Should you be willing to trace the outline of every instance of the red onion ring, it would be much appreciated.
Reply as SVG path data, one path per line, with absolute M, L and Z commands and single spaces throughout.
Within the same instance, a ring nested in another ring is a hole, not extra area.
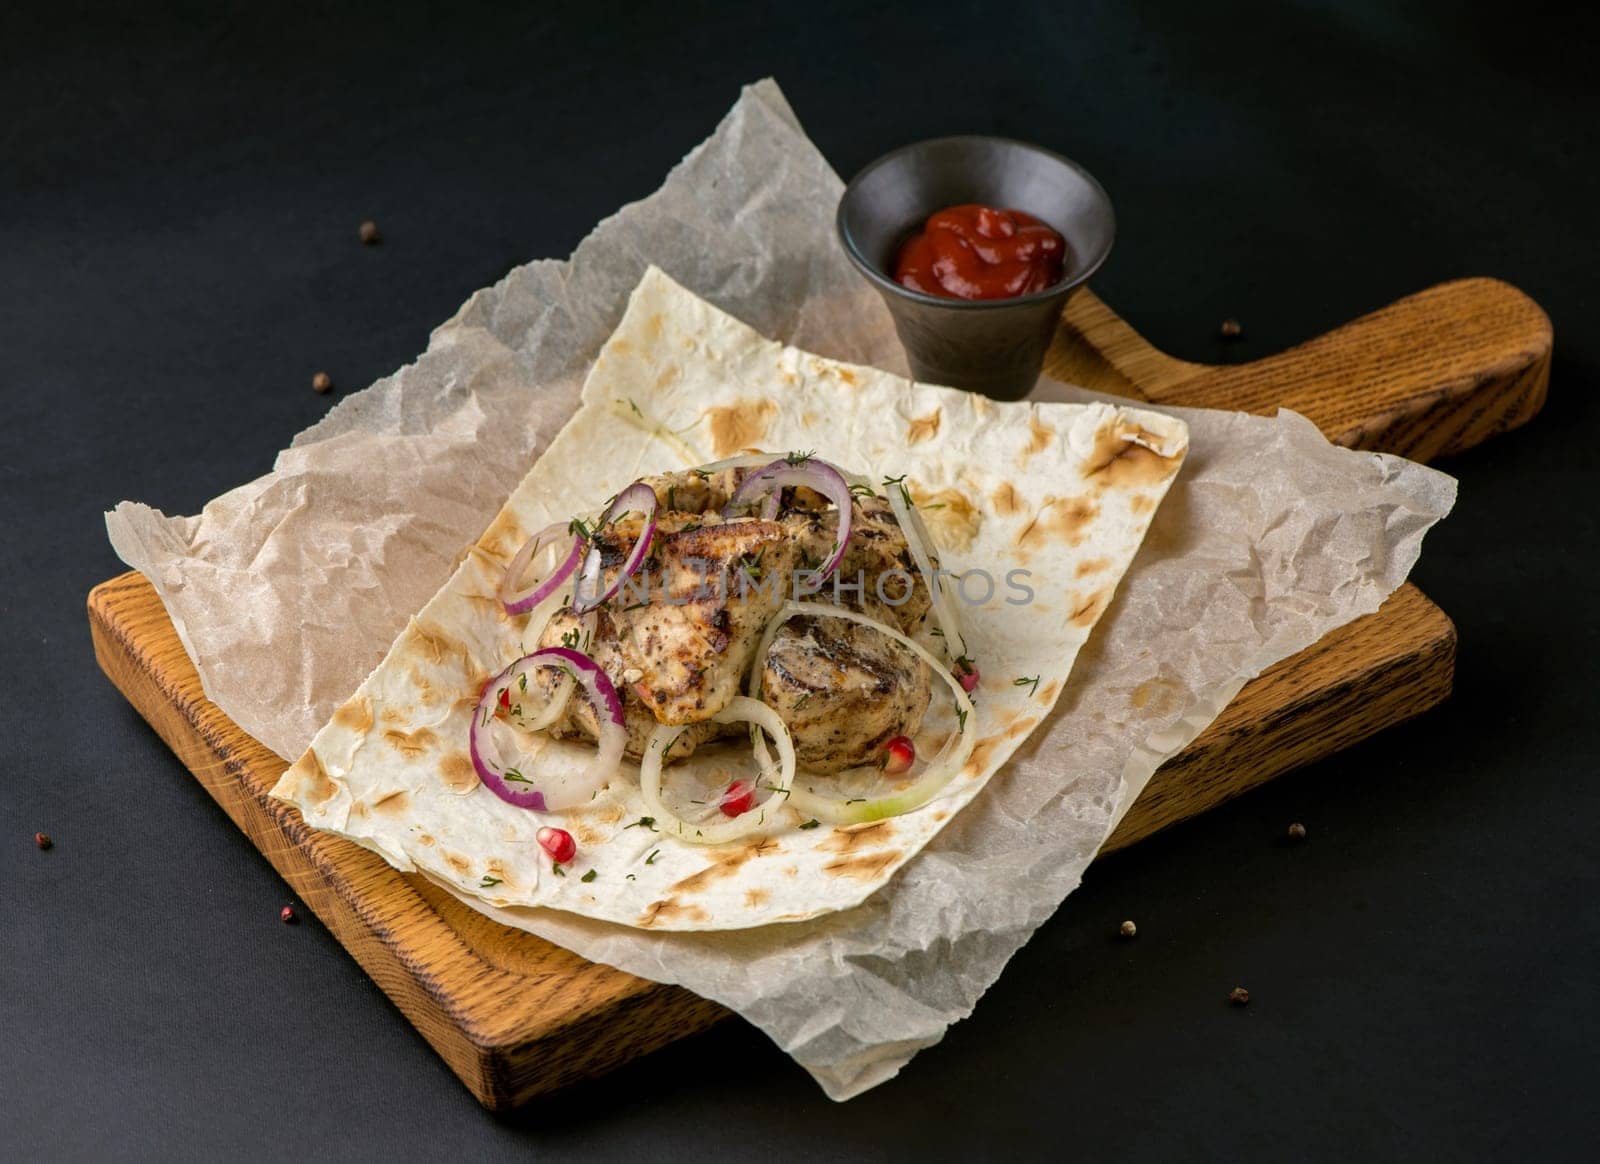
M 566 647 L 548 647 L 519 658 L 487 683 L 474 710 L 469 737 L 470 758 L 482 782 L 500 799 L 515 806 L 539 812 L 554 812 L 588 802 L 619 770 L 627 740 L 621 700 L 604 671 L 587 655 Z M 518 682 L 519 678 L 539 666 L 560 666 L 573 675 L 596 711 L 600 734 L 597 754 L 579 779 L 567 782 L 561 787 L 541 787 L 518 771 L 516 783 L 527 788 L 512 788 L 506 773 L 515 771 L 502 758 L 490 728 L 494 720 L 500 693 Z
M 568 523 L 552 523 L 527 540 L 513 559 L 498 590 L 498 596 L 508 614 L 520 614 L 531 610 L 556 590 L 575 569 L 582 555 L 583 539 L 575 537 L 570 550 L 566 557 L 546 579 L 519 595 L 515 592 L 518 581 L 540 548 L 561 535 L 571 532 Z
M 596 532 L 617 514 L 638 511 L 645 515 L 645 527 L 614 581 L 598 597 L 584 598 L 585 593 L 592 594 L 601 581 L 601 551 L 599 545 L 591 541 L 575 586 L 572 607 L 574 613 L 583 614 L 598 607 L 617 593 L 624 581 L 636 571 L 648 555 L 655 534 L 658 500 L 653 489 L 642 481 L 636 481 L 617 495 L 596 522 Z
M 762 517 L 769 520 L 777 516 L 781 489 L 792 486 L 804 486 L 822 495 L 834 504 L 838 512 L 837 541 L 832 554 L 824 563 L 819 573 L 819 579 L 825 579 L 835 571 L 843 557 L 850 537 L 853 511 L 850 485 L 836 467 L 815 458 L 807 457 L 797 461 L 781 459 L 746 477 L 723 510 L 723 517 L 729 517 L 765 496 Z

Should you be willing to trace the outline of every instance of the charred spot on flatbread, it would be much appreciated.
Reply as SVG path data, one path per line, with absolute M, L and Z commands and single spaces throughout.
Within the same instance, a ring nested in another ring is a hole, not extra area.
M 404 816 L 410 806 L 410 796 L 405 790 L 401 789 L 389 793 L 374 801 L 371 806 L 373 811 L 392 817 L 398 818 Z
M 295 765 L 298 774 L 296 797 L 304 804 L 318 808 L 333 799 L 339 791 L 337 784 L 330 776 L 316 752 L 309 749 Z
M 359 735 L 363 735 L 370 730 L 374 722 L 373 706 L 369 697 L 363 693 L 359 693 L 335 710 L 333 722 Z
M 406 665 L 407 676 L 415 690 L 417 702 L 423 706 L 429 707 L 437 705 L 441 700 L 440 692 L 432 680 L 420 666 Z M 476 707 L 477 699 L 473 698 L 470 705 Z
M 902 856 L 901 851 L 896 849 L 841 858 L 822 866 L 822 871 L 827 875 L 865 881 L 875 881 L 882 877 L 886 870 Z
M 713 883 L 731 876 L 758 852 L 753 846 L 713 850 L 707 854 L 711 863 L 696 873 L 679 880 L 669 887 L 669 892 L 676 893 L 680 892 L 695 893 L 703 890 Z
M 991 736 L 979 740 L 974 747 L 970 757 L 961 770 L 961 774 L 968 777 L 973 777 L 986 773 L 990 766 L 990 761 L 995 751 L 1003 742 L 1003 738 L 999 736 Z
M 945 487 L 929 493 L 914 486 L 911 490 L 912 497 L 938 549 L 964 552 L 969 549 L 980 532 L 982 525 L 982 514 L 964 492 L 952 487 Z
M 1090 525 L 1100 512 L 1099 507 L 1092 499 L 1085 497 L 1052 497 L 1047 497 L 1035 515 L 1016 535 L 1015 544 L 1019 549 L 1030 550 L 1043 548 L 1053 541 L 1058 541 L 1075 546 L 1081 542 Z
M 1081 476 L 1101 487 L 1130 488 L 1159 484 L 1176 472 L 1181 462 L 1183 450 L 1165 456 L 1150 445 L 1163 445 L 1163 439 L 1138 425 L 1123 421 L 1104 425 L 1095 434 L 1093 446 L 1084 463 Z
M 906 441 L 908 445 L 914 445 L 932 439 L 938 435 L 942 421 L 942 410 L 936 407 L 931 412 L 921 417 L 912 418 L 907 426 Z
M 1011 482 L 1002 482 L 990 496 L 996 513 L 1002 516 L 1012 516 L 1023 512 L 1027 504 Z
M 1019 452 L 1024 462 L 1047 449 L 1054 439 L 1056 434 L 1054 430 L 1041 422 L 1036 415 L 1030 414 L 1027 421 L 1029 439 Z
M 745 850 L 749 857 L 768 857 L 781 851 L 782 847 L 777 838 L 770 836 L 759 836 L 748 842 L 745 846 Z
M 651 902 L 635 924 L 642 928 L 651 928 L 659 922 L 676 920 L 682 918 L 701 924 L 710 918 L 699 905 L 681 903 L 676 899 L 671 897 Z
M 832 835 L 819 846 L 826 851 L 846 855 L 855 853 L 859 849 L 872 847 L 891 841 L 894 835 L 894 826 L 889 818 L 865 824 L 841 826 L 835 829 Z
M 508 506 L 501 511 L 485 530 L 478 544 L 484 551 L 502 563 L 515 555 L 529 537 L 514 511 Z
M 459 665 L 468 655 L 466 646 L 442 630 L 414 618 L 402 639 L 402 647 L 435 666 Z
M 440 742 L 438 737 L 430 728 L 422 727 L 409 732 L 396 728 L 386 729 L 381 737 L 385 743 L 407 759 L 415 759 L 426 752 L 437 748 Z
M 1007 738 L 1014 739 L 1020 739 L 1029 734 L 1039 721 L 1036 717 L 1024 717 L 1011 724 L 1004 733 Z
M 481 781 L 470 757 L 465 753 L 454 753 L 440 759 L 438 770 L 445 785 L 452 792 L 463 794 L 470 792 L 478 786 Z
M 777 413 L 777 407 L 770 399 L 743 400 L 730 405 L 713 407 L 708 412 L 710 434 L 715 454 L 721 458 L 745 447 L 759 444 L 766 434 L 771 420 Z
M 1084 597 L 1074 598 L 1073 607 L 1069 615 L 1069 621 L 1074 625 L 1082 627 L 1092 626 L 1109 602 L 1111 594 L 1110 588 L 1104 588 Z

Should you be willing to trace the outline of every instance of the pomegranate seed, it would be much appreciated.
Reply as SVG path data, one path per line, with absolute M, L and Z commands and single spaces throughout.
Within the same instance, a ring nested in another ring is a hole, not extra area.
M 539 844 L 556 863 L 563 864 L 570 862 L 577 852 L 577 845 L 571 834 L 563 829 L 551 827 L 541 827 L 535 836 Z
M 505 687 L 500 690 L 498 698 L 498 703 L 499 707 L 502 712 L 510 712 L 509 687 Z
M 893 738 L 885 745 L 880 761 L 880 767 L 887 775 L 900 775 L 910 770 L 915 758 L 915 746 L 911 738 L 901 735 Z
M 284 905 L 280 912 L 280 920 L 286 924 L 293 924 L 296 920 L 296 915 L 291 905 Z
M 981 676 L 977 665 L 969 660 L 958 660 L 953 672 L 964 692 L 971 694 L 979 685 Z
M 754 803 L 754 788 L 743 780 L 734 780 L 723 794 L 719 802 L 720 811 L 727 817 L 736 817 L 750 810 Z

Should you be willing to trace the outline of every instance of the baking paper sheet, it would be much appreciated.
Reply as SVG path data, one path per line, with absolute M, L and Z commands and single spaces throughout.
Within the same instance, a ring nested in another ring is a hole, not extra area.
M 884 1081 L 967 1013 L 1024 941 L 1059 905 L 1159 763 L 1197 735 L 1250 676 L 1381 603 L 1411 570 L 1425 532 L 1454 503 L 1453 479 L 1398 458 L 1332 448 L 1307 420 L 1173 409 L 1190 427 L 1191 451 L 1110 611 L 1086 646 L 1056 712 L 1028 739 L 1010 766 L 895 881 L 858 908 L 805 923 L 715 934 L 648 934 L 546 910 L 482 911 L 630 973 L 687 987 L 734 1009 L 766 1032 L 839 1100 Z M 117 553 L 156 585 L 213 702 L 283 757 L 295 757 L 437 588 L 573 409 L 587 367 L 649 263 L 767 334 L 825 355 L 905 371 L 887 312 L 846 261 L 832 235 L 840 181 L 801 130 L 775 83 L 750 86 L 709 140 L 685 157 L 657 193 L 602 222 L 568 261 L 534 261 L 472 297 L 412 365 L 346 399 L 282 453 L 271 473 L 216 499 L 197 517 L 172 517 L 130 501 L 106 516 Z M 1078 389 L 1043 383 L 1042 398 L 1091 399 Z

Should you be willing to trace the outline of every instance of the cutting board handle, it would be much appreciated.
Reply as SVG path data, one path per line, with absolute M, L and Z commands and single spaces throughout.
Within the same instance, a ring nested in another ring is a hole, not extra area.
M 1524 423 L 1539 411 L 1546 397 L 1553 338 L 1549 317 L 1531 298 L 1505 282 L 1488 278 L 1471 278 L 1435 285 L 1279 354 L 1236 365 L 1205 365 L 1176 359 L 1158 351 L 1085 287 L 1068 301 L 1045 371 L 1067 382 L 1118 385 L 1116 391 L 1160 405 L 1237 409 L 1266 414 L 1284 406 L 1309 417 L 1334 441 L 1349 447 L 1393 452 L 1424 461 L 1466 449 Z

